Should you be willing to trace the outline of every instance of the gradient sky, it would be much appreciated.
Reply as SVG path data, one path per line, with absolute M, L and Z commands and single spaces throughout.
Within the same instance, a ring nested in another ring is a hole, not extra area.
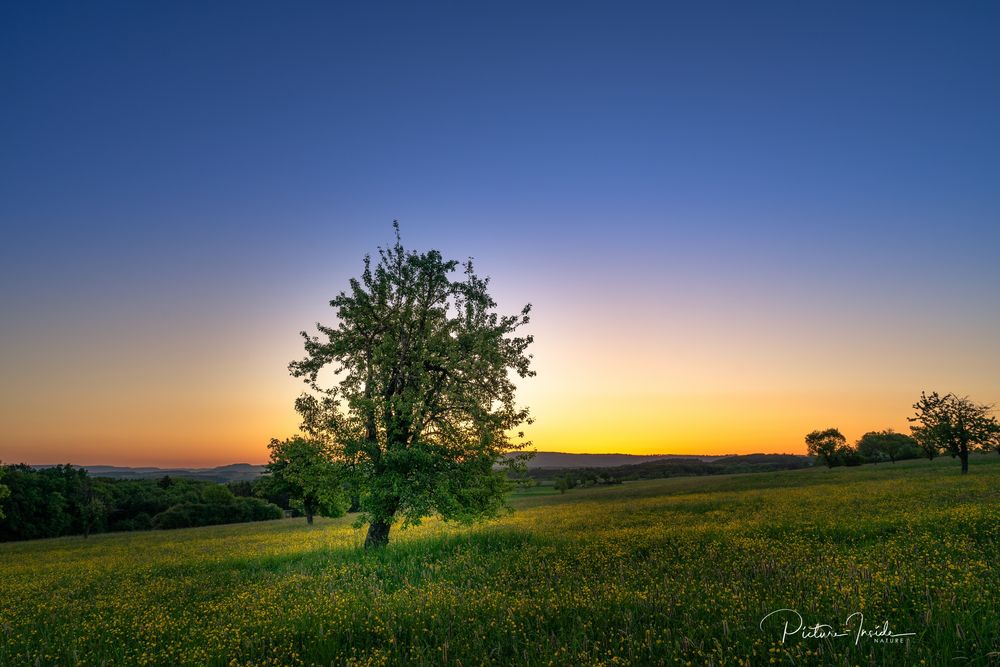
M 902 429 L 921 389 L 959 392 L 984 402 L 1000 401 L 1000 8 L 996 2 L 474 3 L 170 2 L 3 3 L 0 15 L 0 459 L 8 462 L 147 465 L 199 465 L 265 461 L 267 440 L 296 431 L 292 402 L 302 386 L 285 369 L 302 352 L 298 331 L 334 317 L 326 302 L 360 272 L 362 255 L 391 240 L 391 220 L 400 219 L 405 245 L 475 259 L 507 311 L 533 302 L 538 377 L 523 384 L 521 395 L 538 420 L 529 432 L 539 450 L 651 453 L 803 452 L 806 431 L 837 425 L 851 441 L 870 429 Z

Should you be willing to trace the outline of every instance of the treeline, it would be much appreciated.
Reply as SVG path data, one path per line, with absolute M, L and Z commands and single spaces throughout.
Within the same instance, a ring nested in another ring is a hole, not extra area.
M 808 451 L 817 461 L 830 467 L 898 460 L 923 456 L 931 460 L 944 453 L 960 460 L 962 474 L 968 473 L 970 453 L 994 450 L 1000 454 L 1000 425 L 993 405 L 976 403 L 966 396 L 960 396 L 952 393 L 922 392 L 918 401 L 913 404 L 914 416 L 906 418 L 911 424 L 909 436 L 889 430 L 867 432 L 852 447 L 837 427 L 814 431 L 804 436 Z
M 90 476 L 85 469 L 69 465 L 63 465 L 37 469 L 24 464 L 0 466 L 0 484 L 6 491 L 0 493 L 0 519 L 0 542 L 103 532 L 177 528 L 276 519 L 284 516 L 280 501 L 288 505 L 288 498 L 253 498 L 253 487 L 248 483 L 228 485 L 165 476 L 156 480 L 125 480 Z
M 803 456 L 779 454 L 733 455 L 709 461 L 693 458 L 687 459 L 669 458 L 634 464 L 597 468 L 545 468 L 529 469 L 521 473 L 521 477 L 538 482 L 551 480 L 557 490 L 564 492 L 572 488 L 606 484 L 619 484 L 625 481 L 683 476 L 694 476 L 787 470 L 812 466 L 811 460 Z
M 892 462 L 902 460 L 919 458 L 923 453 L 914 437 L 889 430 L 867 432 L 852 446 L 837 428 L 832 428 L 812 432 L 806 436 L 805 440 L 809 453 L 814 456 L 817 463 L 830 467 L 855 466 L 867 463 Z
M 624 481 L 619 477 L 605 470 L 599 470 L 585 469 L 566 473 L 557 477 L 554 481 L 554 488 L 562 493 L 579 486 L 584 487 L 594 486 L 599 484 L 606 485 L 620 485 Z

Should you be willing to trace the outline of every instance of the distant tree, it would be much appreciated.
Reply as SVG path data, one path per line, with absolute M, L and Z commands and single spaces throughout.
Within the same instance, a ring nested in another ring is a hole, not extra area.
M 253 496 L 263 499 L 285 510 L 296 512 L 292 505 L 292 498 L 287 488 L 275 482 L 270 475 L 265 473 L 252 482 L 253 492 Z
M 556 478 L 554 482 L 554 488 L 563 494 L 568 490 L 576 487 L 577 483 L 575 479 L 569 475 L 563 475 Z
M 0 484 L 0 501 L 9 496 L 10 492 L 9 487 L 1 483 Z M 1 464 L 0 467 L 0 479 L 3 479 L 4 470 Z M 1 505 L 0 508 L 0 519 L 4 519 L 4 514 Z
M 228 482 L 226 486 L 234 496 L 241 497 L 252 497 L 254 494 L 253 486 L 251 482 L 247 480 L 240 480 L 236 481 Z
M 511 479 L 513 487 L 519 490 L 526 490 L 531 488 L 536 485 L 536 480 L 529 477 L 517 477 Z
M 96 484 L 93 479 L 88 477 L 85 469 L 78 469 L 83 473 L 82 482 L 79 487 L 76 500 L 82 533 L 85 540 L 94 529 L 103 529 L 108 516 L 109 510 L 106 495 L 103 489 Z
M 390 249 L 379 249 L 376 266 L 365 256 L 363 274 L 331 301 L 339 321 L 335 327 L 318 325 L 322 338 L 304 333 L 306 357 L 289 365 L 292 375 L 303 378 L 310 390 L 295 403 L 307 434 L 328 444 L 335 458 L 350 474 L 350 488 L 359 496 L 360 520 L 369 522 L 365 547 L 387 545 L 393 524 L 415 524 L 430 514 L 462 522 L 495 516 L 506 509 L 507 471 L 519 466 L 524 456 L 504 456 L 527 445 L 517 427 L 530 422 L 528 410 L 516 405 L 514 377 L 534 376 L 526 350 L 533 338 L 514 334 L 529 321 L 530 305 L 511 317 L 499 315 L 488 289 L 488 279 L 477 276 L 471 262 L 446 261 L 436 249 L 421 253 L 404 250 L 396 223 L 396 242 Z M 327 368 L 340 380 L 330 388 L 320 387 L 319 373 Z
M 212 483 L 204 486 L 201 492 L 201 502 L 213 505 L 226 505 L 234 503 L 236 498 L 232 492 L 226 485 Z
M 247 497 L 237 497 L 236 504 L 239 508 L 243 516 L 241 520 L 246 521 L 254 521 L 280 519 L 284 516 L 283 510 L 277 506 L 259 498 Z
M 852 466 L 860 466 L 866 462 L 865 457 L 860 454 L 857 449 L 846 443 L 837 449 L 835 456 L 835 465 Z
M 174 483 L 174 481 L 169 475 L 165 475 L 157 480 L 157 484 L 160 488 L 167 489 L 171 487 Z
M 263 482 L 271 485 L 271 492 L 286 492 L 291 499 L 291 504 L 305 515 L 308 524 L 312 524 L 314 515 L 329 516 L 342 516 L 349 501 L 345 496 L 343 487 L 344 469 L 332 460 L 329 447 L 319 440 L 296 437 L 284 440 L 273 439 L 268 446 L 270 450 L 270 460 L 266 467 L 270 477 Z
M 920 399 L 913 405 L 915 415 L 909 418 L 913 437 L 931 459 L 934 453 L 942 451 L 960 459 L 962 475 L 968 473 L 968 458 L 971 451 L 987 451 L 994 446 L 1000 434 L 1000 424 L 993 414 L 993 406 L 988 404 L 976 404 L 967 397 L 959 397 L 950 393 L 941 396 L 936 392 L 926 393 L 922 391 Z
M 887 454 L 882 450 L 874 436 L 875 432 L 865 433 L 863 437 L 857 441 L 855 448 L 859 455 L 869 462 L 876 463 L 888 459 Z
M 839 463 L 838 456 L 842 456 L 847 446 L 845 437 L 835 428 L 829 428 L 821 431 L 817 430 L 805 435 L 805 441 L 809 453 L 831 468 Z
M 107 514 L 107 507 L 104 501 L 95 495 L 91 495 L 80 508 L 83 531 L 83 537 L 87 538 L 92 531 L 103 521 Z
M 860 455 L 874 461 L 887 459 L 894 463 L 897 459 L 906 458 L 917 446 L 916 441 L 910 436 L 894 432 L 891 428 L 884 431 L 873 431 L 864 434 L 857 443 L 857 450 Z
M 922 456 L 931 461 L 941 454 L 940 445 L 936 438 L 930 437 L 926 434 L 914 431 L 912 426 L 911 431 L 913 437 Z

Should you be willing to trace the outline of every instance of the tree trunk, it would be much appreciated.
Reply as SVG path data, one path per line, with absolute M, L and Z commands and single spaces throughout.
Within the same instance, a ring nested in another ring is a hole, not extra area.
M 968 474 L 968 460 L 969 456 L 968 451 L 964 451 L 959 453 L 959 457 L 961 461 L 961 474 Z
M 306 515 L 307 524 L 312 526 L 313 522 L 313 515 L 311 512 L 307 512 Z
M 364 546 L 366 549 L 383 547 L 388 544 L 390 528 L 391 524 L 382 520 L 374 520 L 369 526 Z

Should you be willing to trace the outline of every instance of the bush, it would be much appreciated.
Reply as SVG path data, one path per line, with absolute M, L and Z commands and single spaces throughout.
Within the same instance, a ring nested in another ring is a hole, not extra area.
M 244 520 L 249 521 L 256 521 L 271 520 L 283 518 L 284 513 L 281 508 L 276 505 L 258 498 L 248 497 L 240 497 L 237 504 L 242 508 Z
M 153 517 L 152 522 L 153 527 L 157 529 L 168 529 L 188 527 L 192 526 L 192 516 L 198 512 L 194 503 L 182 503 L 173 506 Z
M 849 446 L 844 446 L 837 451 L 834 458 L 834 465 L 853 466 L 859 466 L 865 463 L 866 459 L 853 448 Z
M 577 487 L 577 480 L 569 475 L 567 475 L 556 478 L 554 486 L 560 493 L 564 493 L 568 490 Z
M 234 498 L 232 502 L 227 502 L 220 504 L 194 503 L 181 503 L 173 506 L 153 517 L 152 522 L 153 527 L 159 529 L 169 529 L 277 519 L 282 518 L 283 514 L 282 510 L 271 503 L 255 498 Z

